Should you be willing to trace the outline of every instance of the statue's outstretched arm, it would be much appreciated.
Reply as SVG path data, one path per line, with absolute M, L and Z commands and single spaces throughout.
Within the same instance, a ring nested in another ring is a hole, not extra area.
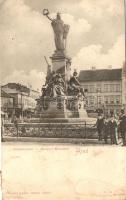
M 49 20 L 53 21 L 53 20 L 49 15 L 49 10 L 47 9 L 43 9 L 43 15 L 45 15 Z
M 50 20 L 53 21 L 53 19 L 48 15 L 45 16 Z

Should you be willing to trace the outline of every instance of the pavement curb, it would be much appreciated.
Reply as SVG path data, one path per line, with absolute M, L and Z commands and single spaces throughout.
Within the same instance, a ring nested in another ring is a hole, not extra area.
M 109 144 L 105 144 L 104 139 L 103 141 L 99 141 L 96 139 L 92 139 L 76 138 L 46 138 L 30 137 L 4 137 L 3 140 L 3 142 L 34 142 L 49 143 L 67 143 L 80 144 L 84 144 L 97 145 L 95 144 L 100 145 L 111 145 Z

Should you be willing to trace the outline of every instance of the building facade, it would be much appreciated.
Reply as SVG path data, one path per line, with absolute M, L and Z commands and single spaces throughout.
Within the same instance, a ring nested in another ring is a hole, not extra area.
M 3 112 L 8 114 L 8 117 L 12 116 L 14 107 L 14 98 L 13 97 L 2 90 L 1 91 L 1 109 Z
M 123 108 L 124 106 L 126 111 L 126 60 L 123 65 L 122 72 L 122 102 Z
M 122 67 L 124 68 L 116 69 L 108 69 L 98 70 L 94 69 L 90 70 L 84 70 L 80 71 L 79 77 L 78 77 L 81 84 L 81 85 L 85 91 L 87 91 L 86 95 L 87 99 L 87 111 L 90 112 L 95 111 L 99 109 L 102 109 L 104 113 L 109 113 L 112 109 L 115 113 L 119 113 L 121 108 L 126 106 L 126 73 L 125 66 Z
M 39 96 L 39 92 L 35 90 L 33 90 L 30 88 L 29 88 L 26 86 L 20 84 L 14 83 L 9 83 L 7 84 L 3 86 L 2 85 L 2 90 L 13 97 L 13 103 L 14 107 L 13 105 L 14 112 L 18 117 L 21 116 L 26 116 L 31 113 L 33 113 L 36 107 L 36 100 Z

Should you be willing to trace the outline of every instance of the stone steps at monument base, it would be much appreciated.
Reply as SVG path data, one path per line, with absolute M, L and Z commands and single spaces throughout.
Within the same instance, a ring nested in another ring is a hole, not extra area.
M 31 123 L 69 123 L 67 124 L 72 123 L 79 123 L 77 124 L 81 123 L 86 124 L 84 123 L 89 124 L 95 124 L 96 122 L 96 118 L 90 118 L 86 117 L 88 118 L 33 118 L 25 120 L 24 122 Z

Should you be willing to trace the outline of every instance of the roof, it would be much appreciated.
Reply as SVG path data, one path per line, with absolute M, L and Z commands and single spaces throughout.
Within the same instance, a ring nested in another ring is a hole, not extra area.
M 18 91 L 27 93 L 31 93 L 29 92 L 32 91 L 38 93 L 39 93 L 39 91 L 28 87 L 19 83 L 7 83 L 7 84 L 2 86 L 2 88 L 9 88 L 12 93 L 18 93 Z M 14 91 L 15 89 L 15 92 L 13 92 Z
M 3 91 L 8 94 L 18 94 L 20 92 L 15 89 L 7 88 L 3 88 Z
M 1 97 L 12 98 L 13 98 L 13 97 L 5 92 L 6 91 L 1 90 Z
M 110 81 L 121 80 L 122 74 L 122 68 L 118 68 L 120 69 L 107 69 L 91 70 L 81 70 L 79 74 L 78 79 L 80 82 L 95 81 Z
M 7 87 L 11 89 L 15 89 L 15 90 L 27 93 L 31 92 L 30 91 L 30 90 L 27 86 L 17 83 L 9 83 L 7 84 L 2 86 L 2 88 L 3 88 Z

